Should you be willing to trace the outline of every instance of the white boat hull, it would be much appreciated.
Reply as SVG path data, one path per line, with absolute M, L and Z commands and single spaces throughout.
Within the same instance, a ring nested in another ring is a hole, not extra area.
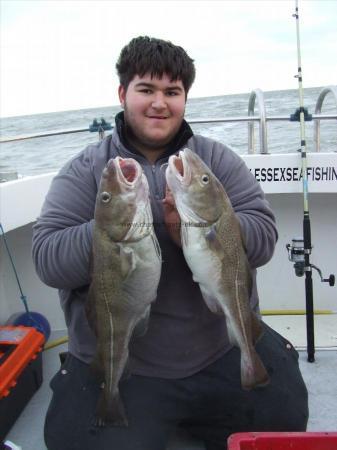
M 258 282 L 261 310 L 305 310 L 304 278 L 296 277 L 293 265 L 288 259 L 286 244 L 291 242 L 292 238 L 302 236 L 303 203 L 301 191 L 302 187 L 301 180 L 284 181 L 280 179 L 281 169 L 284 175 L 287 168 L 298 175 L 299 171 L 293 170 L 300 167 L 300 154 L 287 155 L 246 155 L 242 157 L 255 176 L 262 176 L 262 169 L 270 169 L 269 173 L 275 174 L 276 179 L 260 181 L 276 216 L 279 233 L 279 238 L 272 261 L 258 270 Z M 43 175 L 25 178 L 0 184 L 0 197 L 1 201 L 0 216 L 17 270 L 24 293 L 27 297 L 31 310 L 39 312 L 47 317 L 53 330 L 66 329 L 63 314 L 59 304 L 57 291 L 42 284 L 35 273 L 31 257 L 32 225 L 39 213 L 54 173 Z M 337 234 L 337 180 L 309 181 L 309 201 L 313 247 L 311 262 L 320 267 L 325 277 L 331 273 L 337 273 L 337 247 L 335 241 Z M 5 323 L 10 315 L 23 310 L 18 287 L 5 247 L 1 244 L 0 257 L 1 272 L 0 279 L 0 324 Z M 337 311 L 337 302 L 336 288 L 322 282 L 314 270 L 313 274 L 314 286 L 314 309 Z M 330 168 L 337 171 L 337 153 L 318 153 L 309 155 L 308 167 Z

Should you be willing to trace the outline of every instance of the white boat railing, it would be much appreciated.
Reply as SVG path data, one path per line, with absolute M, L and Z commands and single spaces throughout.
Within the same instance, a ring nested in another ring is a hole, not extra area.
M 320 115 L 323 103 L 324 100 L 327 94 L 331 93 L 331 94 L 334 98 L 336 109 L 337 111 L 337 87 L 335 86 L 330 86 L 322 89 L 317 100 L 315 110 L 315 115 Z M 320 120 L 318 117 L 315 121 L 314 135 L 315 149 L 318 153 L 320 150 Z
M 264 154 L 268 153 L 267 128 L 267 122 L 265 106 L 264 97 L 263 93 L 260 89 L 256 89 L 251 92 L 249 99 L 248 110 L 248 116 L 254 116 L 254 111 L 255 101 L 257 98 L 260 116 L 259 127 L 260 149 L 260 153 Z M 248 123 L 248 153 L 250 154 L 255 153 L 254 130 L 254 122 L 250 121 Z
M 186 119 L 189 124 L 196 124 L 242 122 L 248 122 L 248 154 L 255 154 L 254 123 L 259 122 L 259 132 L 260 154 L 268 154 L 268 142 L 267 123 L 270 121 L 296 121 L 296 114 L 275 116 L 267 116 L 265 106 L 264 95 L 262 89 L 254 89 L 249 96 L 248 107 L 248 116 L 240 116 L 213 118 L 205 118 Z M 320 92 L 316 103 L 315 114 L 308 114 L 306 121 L 315 120 L 314 140 L 316 153 L 320 151 L 320 124 L 321 120 L 337 120 L 337 86 L 330 86 L 323 88 Z M 96 125 L 84 128 L 53 130 L 45 132 L 14 136 L 0 138 L 0 143 L 6 143 L 31 139 L 69 134 L 95 131 L 99 133 L 100 140 L 103 138 L 106 130 L 112 129 L 111 125 L 107 123 L 102 118 L 102 124 L 95 119 Z M 322 105 L 324 100 L 329 93 L 334 97 L 336 105 L 336 114 L 321 114 Z M 254 115 L 254 109 L 256 98 L 260 115 Z

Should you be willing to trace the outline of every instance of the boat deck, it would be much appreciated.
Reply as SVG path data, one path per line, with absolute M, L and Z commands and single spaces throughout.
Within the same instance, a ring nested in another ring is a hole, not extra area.
M 316 338 L 316 346 L 315 362 L 309 364 L 305 348 L 305 316 L 270 316 L 263 318 L 267 323 L 294 343 L 300 354 L 300 367 L 309 392 L 309 409 L 310 413 L 308 431 L 337 431 L 337 412 L 336 405 L 337 381 L 337 315 L 316 316 L 315 320 Z M 41 387 L 32 398 L 8 434 L 7 439 L 22 447 L 23 450 L 46 450 L 43 439 L 43 424 L 51 393 L 49 386 L 49 381 L 59 368 L 59 352 L 67 350 L 67 344 L 62 345 L 43 352 L 43 369 L 44 381 Z M 204 450 L 204 444 L 182 433 L 178 433 L 170 443 L 167 450 Z M 53 332 L 52 339 L 55 339 L 66 334 L 62 332 Z

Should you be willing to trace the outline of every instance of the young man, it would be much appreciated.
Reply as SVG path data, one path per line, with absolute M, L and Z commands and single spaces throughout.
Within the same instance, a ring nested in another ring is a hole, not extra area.
M 69 353 L 61 369 L 50 382 L 53 394 L 45 422 L 45 440 L 49 450 L 164 450 L 170 437 L 180 425 L 204 441 L 208 450 L 226 449 L 226 439 L 231 433 L 239 431 L 302 431 L 306 429 L 308 415 L 307 392 L 298 367 L 298 356 L 291 344 L 267 326 L 256 348 L 272 379 L 267 386 L 245 391 L 240 386 L 240 351 L 229 343 L 225 320 L 208 309 L 186 263 L 181 249 L 178 229 L 179 217 L 166 187 L 163 166 L 170 155 L 185 147 L 192 149 L 204 160 L 225 187 L 241 225 L 247 244 L 247 253 L 253 277 L 251 307 L 258 312 L 258 297 L 256 285 L 256 268 L 268 262 L 272 255 L 277 237 L 273 214 L 259 186 L 240 157 L 225 146 L 208 138 L 195 135 L 184 119 L 186 98 L 195 76 L 193 61 L 182 48 L 162 40 L 139 36 L 122 49 L 116 68 L 120 79 L 119 96 L 124 112 L 117 114 L 114 133 L 95 145 L 91 145 L 65 165 L 54 179 L 41 213 L 34 228 L 33 256 L 38 274 L 46 284 L 58 288 L 69 334 Z M 120 382 L 120 392 L 127 411 L 129 428 L 108 427 L 96 430 L 90 427 L 100 387 L 89 367 L 95 351 L 95 338 L 88 325 L 84 309 L 90 280 L 89 269 L 95 199 L 103 168 L 107 161 L 117 156 L 135 158 L 142 166 L 150 187 L 155 230 L 161 247 L 163 263 L 157 298 L 152 307 L 149 327 L 146 335 L 133 340 L 130 346 L 131 377 Z

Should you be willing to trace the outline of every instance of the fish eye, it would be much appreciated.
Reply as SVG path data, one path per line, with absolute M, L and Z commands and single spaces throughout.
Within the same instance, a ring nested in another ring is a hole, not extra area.
M 207 174 L 203 174 L 201 177 L 201 180 L 204 185 L 208 184 L 210 180 L 209 176 Z
M 100 196 L 101 197 L 101 201 L 104 203 L 108 203 L 111 199 L 111 194 L 107 192 L 102 192 Z

